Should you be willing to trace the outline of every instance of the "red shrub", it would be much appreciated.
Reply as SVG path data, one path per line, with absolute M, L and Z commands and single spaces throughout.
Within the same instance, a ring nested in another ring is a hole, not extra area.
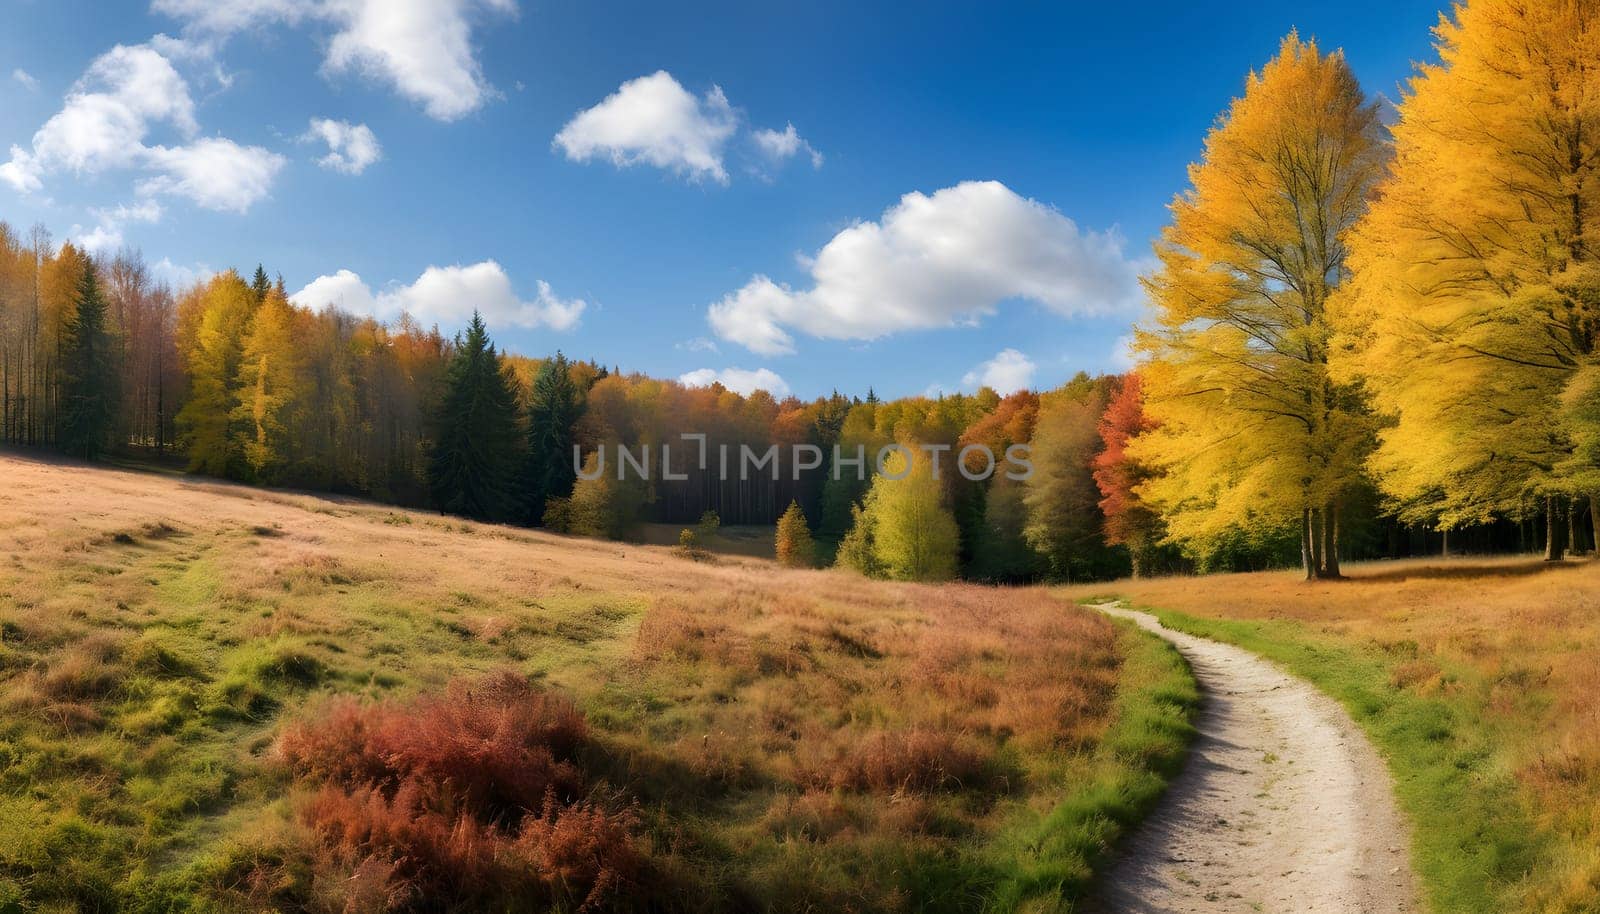
M 280 738 L 279 752 L 292 771 L 308 780 L 369 784 L 391 792 L 407 778 L 450 785 L 449 799 L 490 818 L 519 817 L 522 812 L 537 809 L 551 789 L 568 799 L 581 789 L 581 774 L 570 759 L 587 738 L 587 726 L 581 714 L 566 698 L 537 691 L 515 674 L 502 673 L 474 684 L 452 683 L 443 697 L 425 697 L 404 705 L 390 704 L 363 706 L 349 699 L 334 703 L 320 721 L 292 726 Z
M 301 781 L 321 785 L 303 809 L 303 817 L 320 842 L 322 871 L 343 874 L 336 884 L 362 887 L 363 900 L 348 896 L 347 905 L 369 907 L 379 897 L 379 910 L 531 908 L 557 904 L 586 908 L 634 897 L 646 869 L 646 858 L 634 843 L 637 820 L 631 809 L 615 812 L 575 799 L 583 790 L 583 779 L 574 757 L 587 740 L 586 722 L 569 700 L 537 691 L 514 674 L 500 674 L 475 683 L 452 683 L 443 696 L 365 706 L 348 699 L 334 703 L 317 721 L 290 726 L 279 740 L 279 755 Z
M 592 908 L 641 884 L 647 863 L 635 845 L 632 836 L 639 822 L 631 808 L 612 813 L 586 802 L 561 809 L 549 798 L 539 818 L 525 819 L 515 847 L 518 856 L 530 866 L 551 896 L 581 899 L 583 909 Z

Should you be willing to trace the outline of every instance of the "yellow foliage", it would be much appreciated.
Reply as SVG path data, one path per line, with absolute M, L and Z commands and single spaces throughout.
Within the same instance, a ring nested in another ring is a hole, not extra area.
M 1324 54 L 1292 33 L 1263 70 L 1250 76 L 1243 96 L 1235 100 L 1207 137 L 1204 160 L 1190 167 L 1191 188 L 1172 202 L 1172 221 L 1157 246 L 1160 267 L 1144 281 L 1155 308 L 1154 322 L 1137 333 L 1149 414 L 1161 427 L 1133 441 L 1129 454 L 1162 473 L 1141 487 L 1141 495 L 1164 512 L 1172 540 L 1200 547 L 1234 530 L 1269 531 L 1300 525 L 1311 512 L 1332 513 L 1358 477 L 1372 425 L 1355 390 L 1334 381 L 1328 370 L 1327 301 L 1346 271 L 1344 241 L 1382 170 L 1385 152 L 1375 106 L 1367 103 L 1341 53 Z
M 1393 172 L 1351 243 L 1356 279 L 1333 309 L 1339 334 L 1335 365 L 1342 376 L 1363 376 L 1377 406 L 1395 420 L 1383 433 L 1373 466 L 1383 488 L 1414 520 L 1436 519 L 1446 527 L 1519 511 L 1530 496 L 1598 487 L 1593 460 L 1574 460 L 1572 423 L 1584 422 L 1581 414 L 1562 409 L 1562 393 L 1579 370 L 1593 364 L 1600 291 L 1594 248 L 1600 200 L 1600 6 L 1593 2 L 1470 0 L 1435 28 L 1441 62 L 1421 67 L 1399 107 Z
M 197 294 L 185 300 L 180 315 L 180 346 L 191 381 L 190 396 L 176 418 L 190 459 L 191 471 L 225 475 L 236 452 L 234 439 L 229 435 L 229 419 L 235 405 L 234 385 L 239 372 L 243 339 L 257 303 L 252 290 L 235 272 L 230 270 L 211 279 Z
M 280 291 L 271 290 L 257 311 L 249 332 L 245 338 L 238 372 L 237 403 L 233 411 L 241 452 L 257 478 L 269 478 L 272 469 L 285 461 L 289 440 L 287 420 L 299 394 L 301 362 L 292 334 L 295 318 L 293 308 Z

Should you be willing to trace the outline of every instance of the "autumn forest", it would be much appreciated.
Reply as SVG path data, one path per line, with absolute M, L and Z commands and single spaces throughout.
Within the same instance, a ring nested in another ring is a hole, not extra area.
M 639 340 L 612 335 L 613 353 L 556 345 L 587 302 L 556 323 L 519 298 L 496 260 L 477 265 L 503 297 L 446 304 L 357 276 L 283 277 L 266 247 L 176 286 L 139 250 L 0 223 L 0 913 L 889 912 L 1153 911 L 1585 914 L 1600 908 L 1600 182 L 1600 5 L 1593 0 L 1466 0 L 1438 17 L 1431 54 L 1393 100 L 1335 47 L 1277 24 L 1203 137 L 1151 250 L 1126 259 L 1115 228 L 1099 234 L 998 182 L 907 194 L 877 222 L 856 220 L 801 266 L 812 286 L 755 278 L 706 314 L 720 341 L 766 357 L 889 351 L 889 334 L 928 333 L 893 357 L 934 361 L 941 329 L 962 323 L 995 336 L 1105 316 L 1036 280 L 1068 275 L 1105 298 L 1130 357 L 1110 372 L 1026 372 L 968 375 L 957 392 L 908 395 L 904 376 L 801 398 L 771 369 L 704 368 L 662 379 L 616 357 Z M 520 12 L 512 1 L 157 3 L 148 12 L 175 33 L 105 53 L 0 175 L 27 197 L 73 169 L 48 132 L 131 101 L 92 89 L 135 59 L 167 89 L 220 80 L 229 36 L 328 55 L 307 93 L 361 70 L 363 89 L 423 101 L 428 130 L 487 137 L 505 121 L 554 139 L 549 161 L 515 163 L 525 187 L 647 214 L 638 200 L 699 201 L 717 232 L 716 206 L 822 225 L 783 206 L 872 157 L 825 134 L 732 104 L 718 83 L 697 96 L 664 70 L 629 80 L 557 129 L 540 102 L 575 87 L 512 83 L 479 44 L 592 39 L 586 24 L 536 11 L 488 39 L 480 26 Z M 349 181 L 390 154 L 395 176 L 420 173 L 432 147 L 323 117 L 296 180 Z M 192 148 L 140 145 L 133 193 L 167 202 L 217 188 L 180 182 Z M 171 120 L 213 163 L 256 155 L 261 198 L 289 157 L 210 136 L 170 104 L 128 117 Z M 988 122 L 973 145 L 1005 172 L 1004 130 Z M 1044 19 L 1032 8 L 1001 32 L 1008 57 Z M 855 311 L 907 285 L 894 325 Z M 966 19 L 944 10 L 927 27 L 966 40 Z M 1005 246 L 972 242 L 997 212 Z M 413 80 L 423 64 L 455 70 L 455 81 Z M 799 28 L 793 9 L 762 25 Z

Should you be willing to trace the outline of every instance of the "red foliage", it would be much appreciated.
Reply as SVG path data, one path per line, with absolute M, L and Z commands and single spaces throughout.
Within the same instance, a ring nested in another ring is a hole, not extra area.
M 290 726 L 278 741 L 279 755 L 300 781 L 321 785 L 302 812 L 320 842 L 323 868 L 357 875 L 364 897 L 381 896 L 385 910 L 436 909 L 442 907 L 530 907 L 561 903 L 588 908 L 631 896 L 646 871 L 646 858 L 633 841 L 638 821 L 631 808 L 613 812 L 589 802 L 574 801 L 585 785 L 575 757 L 589 737 L 585 720 L 568 699 L 537 691 L 522 678 L 506 672 L 475 683 L 453 682 L 443 696 L 364 706 L 352 700 L 336 701 L 319 720 Z
M 986 445 L 997 461 L 1003 461 L 1006 449 L 1013 444 L 1032 441 L 1040 405 L 1038 394 L 1024 390 L 1011 394 L 1000 400 L 994 411 L 984 416 L 967 428 L 960 438 L 958 448 L 973 444 Z M 968 471 L 974 473 L 983 473 L 985 460 L 981 455 L 974 453 L 968 456 Z
M 1099 504 L 1105 519 L 1104 529 L 1107 542 L 1113 544 L 1127 543 L 1150 532 L 1153 515 L 1141 505 L 1133 489 L 1147 477 L 1147 472 L 1127 456 L 1126 447 L 1131 438 L 1155 428 L 1156 424 L 1144 414 L 1141 382 L 1137 373 L 1128 373 L 1123 379 L 1116 393 L 1109 401 L 1098 426 L 1104 447 L 1092 462 L 1094 480 L 1103 497 Z
M 533 690 L 522 678 L 506 672 L 472 685 L 453 682 L 444 697 L 425 697 L 406 705 L 361 706 L 351 698 L 334 703 L 320 722 L 289 727 L 280 740 L 279 753 L 295 774 L 310 780 L 370 784 L 391 792 L 407 779 L 450 784 L 462 804 L 496 818 L 538 808 L 549 790 L 569 798 L 581 788 L 581 773 L 569 759 L 587 739 L 587 723 L 568 699 Z

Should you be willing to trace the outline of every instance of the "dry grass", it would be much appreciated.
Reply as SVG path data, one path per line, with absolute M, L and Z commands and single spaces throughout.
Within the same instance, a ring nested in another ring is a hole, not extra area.
M 1600 681 L 1600 561 L 1574 560 L 1552 566 L 1532 558 L 1461 558 L 1347 565 L 1348 581 L 1304 583 L 1292 572 L 1130 581 L 1066 591 L 1077 600 L 1112 592 L 1137 604 L 1194 616 L 1199 630 L 1267 651 L 1345 697 L 1388 745 L 1414 816 L 1477 822 L 1480 831 L 1465 835 L 1457 848 L 1437 848 L 1435 898 L 1442 910 L 1600 911 Z M 1454 775 L 1410 768 L 1414 741 L 1438 746 L 1439 762 L 1454 765 Z M 1398 727 L 1402 711 L 1433 723 Z M 1467 885 L 1476 877 L 1483 886 L 1475 895 Z M 1391 718 L 1397 724 L 1392 735 L 1382 729 Z
M 1143 767 L 1170 766 L 1184 739 L 1184 673 L 1143 638 L 1039 591 L 897 585 L 734 556 L 696 563 L 663 548 L 565 538 L 343 500 L 0 457 L 0 910 L 392 910 L 429 905 L 418 893 L 461 898 L 508 865 L 537 877 L 524 894 L 569 909 L 608 895 L 611 880 L 651 872 L 658 909 L 893 911 L 959 909 L 1005 887 L 1008 906 L 1082 886 L 1087 862 L 1160 785 Z M 505 669 L 538 687 L 509 704 L 472 698 L 458 685 Z M 637 847 L 641 862 L 594 867 L 600 848 Z

